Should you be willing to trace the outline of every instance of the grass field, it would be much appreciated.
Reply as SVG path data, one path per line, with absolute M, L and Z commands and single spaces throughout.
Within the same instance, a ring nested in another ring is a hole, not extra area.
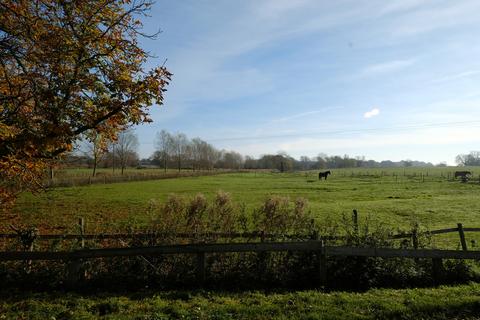
M 478 199 L 480 188 L 478 181 L 463 183 L 451 180 L 455 168 L 433 168 L 425 169 L 411 168 L 407 170 L 402 169 L 378 170 L 359 169 L 353 170 L 335 170 L 327 181 L 317 181 L 316 172 L 300 173 L 241 173 L 159 180 L 50 189 L 47 193 L 37 195 L 23 194 L 11 215 L 3 215 L 0 224 L 0 232 L 7 232 L 9 223 L 39 227 L 41 232 L 71 232 L 79 216 L 86 219 L 88 232 L 112 232 L 147 224 L 151 218 L 146 212 L 150 201 L 163 202 L 171 193 L 191 197 L 198 193 L 211 197 L 219 190 L 229 192 L 236 204 L 245 204 L 248 210 L 257 209 L 268 195 L 287 196 L 291 198 L 303 197 L 308 200 L 310 209 L 320 225 L 323 221 L 340 219 L 344 215 L 350 215 L 352 209 L 358 209 L 361 219 L 367 218 L 373 223 L 393 228 L 408 229 L 416 222 L 429 229 L 448 227 L 455 227 L 458 222 L 470 227 L 480 227 L 480 203 Z
M 478 173 L 474 171 L 476 179 L 467 183 L 451 180 L 455 168 L 442 168 L 426 169 L 411 168 L 384 170 L 334 170 L 328 181 L 317 181 L 317 172 L 289 173 L 233 173 L 210 176 L 96 185 L 66 188 L 54 188 L 40 195 L 22 194 L 12 213 L 1 215 L 0 232 L 10 232 L 9 224 L 38 227 L 42 233 L 60 233 L 75 232 L 78 216 L 87 220 L 87 233 L 116 232 L 148 225 L 152 218 L 147 212 L 151 201 L 163 202 L 172 193 L 189 198 L 201 192 L 211 199 L 218 190 L 229 192 L 236 203 L 245 204 L 248 212 L 261 206 L 267 195 L 279 195 L 293 198 L 302 197 L 308 199 L 310 210 L 319 224 L 333 220 L 340 221 L 343 215 L 350 216 L 352 209 L 359 210 L 361 224 L 368 218 L 370 225 L 380 225 L 394 229 L 409 230 L 416 222 L 429 229 L 453 227 L 459 222 L 469 227 L 480 227 L 480 211 Z M 173 291 L 121 293 L 111 294 L 50 293 L 0 292 L 0 319 L 243 319 L 453 319 L 474 319 L 480 315 L 480 286 L 475 284 L 452 287 L 396 290 L 380 289 L 361 293 L 302 291 L 267 293 L 253 291 L 239 292 Z M 438 239 L 435 245 L 439 247 L 459 248 L 458 234 L 451 234 Z M 478 239 L 477 234 L 467 234 L 467 240 Z

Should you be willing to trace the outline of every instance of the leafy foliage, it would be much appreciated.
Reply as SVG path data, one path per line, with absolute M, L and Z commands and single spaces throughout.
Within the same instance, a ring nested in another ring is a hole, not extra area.
M 80 134 L 93 129 L 106 139 L 116 139 L 116 133 L 130 124 L 149 122 L 148 108 L 153 104 L 162 104 L 164 91 L 170 80 L 172 74 L 163 66 L 147 71 L 142 67 L 150 55 L 138 45 L 138 36 L 154 37 L 142 33 L 142 23 L 136 18 L 145 15 L 151 5 L 150 1 L 108 0 L 59 1 L 55 0 L 20 0 L 0 2 L 0 199 L 3 205 L 14 198 L 14 194 L 24 188 L 35 190 L 40 187 L 39 179 L 47 166 L 65 152 L 72 149 L 72 145 Z

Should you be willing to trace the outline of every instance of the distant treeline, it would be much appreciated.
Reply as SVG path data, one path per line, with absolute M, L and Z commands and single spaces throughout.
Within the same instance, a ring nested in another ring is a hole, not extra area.
M 346 168 L 380 168 L 403 167 L 422 167 L 445 166 L 444 162 L 436 165 L 426 162 L 409 160 L 395 161 L 386 160 L 382 161 L 368 160 L 363 157 L 351 157 L 347 155 L 341 156 L 337 155 L 331 156 L 321 153 L 315 157 L 302 156 L 297 160 L 283 151 L 276 154 L 265 154 L 258 158 L 244 156 L 237 152 L 226 150 L 219 150 L 207 142 L 199 138 L 190 139 L 183 133 L 170 133 L 163 130 L 157 133 L 155 140 L 155 152 L 148 158 L 140 159 L 134 150 L 128 150 L 129 156 L 122 164 L 132 167 L 159 167 L 165 170 L 172 169 L 180 170 L 184 169 L 195 170 L 234 169 L 264 169 L 277 170 L 282 172 L 289 171 Z M 90 167 L 93 162 L 88 153 L 78 154 L 69 155 L 64 162 L 72 165 Z M 98 163 L 99 167 L 111 167 L 115 165 L 114 149 L 108 150 Z M 458 164 L 472 165 L 472 160 L 478 160 L 480 154 L 463 155 L 461 159 L 469 160 Z M 119 151 L 117 146 L 117 156 Z
M 472 151 L 468 154 L 461 154 L 456 157 L 456 161 L 458 165 L 465 166 L 480 166 L 480 152 L 478 151 Z

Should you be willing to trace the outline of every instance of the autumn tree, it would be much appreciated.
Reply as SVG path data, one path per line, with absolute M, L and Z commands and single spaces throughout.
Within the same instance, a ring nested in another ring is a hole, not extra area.
M 96 177 L 97 169 L 98 165 L 103 158 L 107 151 L 108 147 L 109 141 L 103 138 L 101 134 L 94 130 L 88 130 L 84 135 L 85 140 L 83 147 L 83 154 L 87 157 L 91 159 L 92 167 L 92 177 Z
M 33 190 L 40 188 L 43 174 L 50 163 L 54 162 L 65 152 L 71 150 L 73 142 L 82 134 L 90 130 L 97 131 L 104 139 L 115 139 L 117 132 L 128 125 L 151 121 L 148 114 L 149 106 L 163 103 L 163 94 L 171 76 L 164 65 L 147 71 L 143 68 L 150 55 L 139 46 L 138 39 L 143 36 L 152 36 L 143 33 L 140 18 L 147 13 L 152 3 L 147 0 L 18 0 L 13 1 L 0 1 L 0 205 L 6 204 L 18 192 L 24 189 Z

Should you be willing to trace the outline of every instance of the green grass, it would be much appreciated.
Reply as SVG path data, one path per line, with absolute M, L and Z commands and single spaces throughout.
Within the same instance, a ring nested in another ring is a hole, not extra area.
M 478 172 L 474 170 L 476 181 L 465 184 L 447 179 L 448 173 L 453 174 L 455 168 L 427 169 L 411 169 L 387 169 L 335 170 L 327 181 L 317 181 L 316 172 L 302 173 L 241 173 L 210 176 L 53 189 L 41 195 L 22 194 L 12 213 L 0 215 L 0 232 L 9 232 L 8 224 L 37 226 L 44 232 L 73 232 L 78 217 L 86 217 L 88 233 L 115 231 L 148 224 L 151 218 L 146 212 L 150 201 L 163 201 L 172 193 L 190 197 L 201 192 L 211 199 L 217 190 L 228 191 L 236 203 L 245 203 L 248 209 L 258 208 L 268 195 L 280 195 L 292 198 L 301 197 L 308 199 L 312 211 L 319 223 L 332 219 L 340 220 L 343 215 L 350 215 L 352 209 L 358 209 L 361 224 L 368 218 L 373 223 L 393 228 L 408 229 L 417 222 L 431 229 L 456 226 L 459 221 L 469 227 L 480 227 L 480 212 Z M 474 319 L 480 317 L 480 284 L 461 285 L 463 286 L 402 290 L 380 289 L 361 293 L 301 291 L 270 293 L 256 292 L 218 292 L 196 291 L 142 292 L 118 294 L 101 293 L 89 295 L 63 292 L 43 293 L 7 292 L 0 293 L 0 319 L 271 319 Z M 434 237 L 437 246 L 458 246 L 458 235 L 452 234 L 444 237 Z M 468 233 L 467 240 L 477 235 Z
M 147 224 L 151 218 L 146 212 L 150 201 L 164 201 L 170 193 L 191 197 L 199 192 L 211 197 L 219 190 L 229 192 L 236 203 L 244 203 L 248 209 L 258 208 L 267 195 L 280 195 L 292 198 L 303 197 L 309 201 L 309 207 L 319 223 L 331 219 L 339 219 L 343 215 L 350 215 L 353 208 L 360 212 L 360 220 L 368 218 L 372 222 L 393 228 L 408 229 L 416 222 L 431 229 L 456 226 L 458 222 L 470 227 L 479 227 L 480 203 L 477 199 L 480 191 L 480 184 L 472 182 L 466 184 L 455 181 L 447 180 L 446 175 L 455 169 L 429 169 L 429 175 L 421 178 L 421 169 L 414 172 L 412 168 L 403 175 L 403 169 L 377 170 L 334 170 L 328 181 L 317 181 L 316 172 L 304 173 L 240 173 L 209 176 L 85 186 L 53 189 L 44 194 L 37 195 L 23 194 L 19 200 L 11 215 L 3 215 L 0 225 L 0 231 L 7 231 L 9 223 L 38 226 L 41 231 L 56 232 L 71 231 L 79 217 L 85 217 L 87 224 L 88 232 L 109 232 Z M 416 177 L 408 176 L 416 172 Z M 381 172 L 388 174 L 382 177 Z M 439 173 L 444 173 L 443 179 Z
M 5 292 L 0 295 L 0 319 L 168 319 L 349 319 L 477 319 L 480 314 L 480 284 L 470 284 L 453 287 L 396 290 L 384 289 L 371 290 L 364 293 L 305 291 L 270 293 L 258 292 L 242 292 L 238 293 L 198 291 L 185 291 L 157 292 L 149 291 L 121 294 L 110 294 L 106 293 L 87 295 L 60 292 L 44 293 Z

